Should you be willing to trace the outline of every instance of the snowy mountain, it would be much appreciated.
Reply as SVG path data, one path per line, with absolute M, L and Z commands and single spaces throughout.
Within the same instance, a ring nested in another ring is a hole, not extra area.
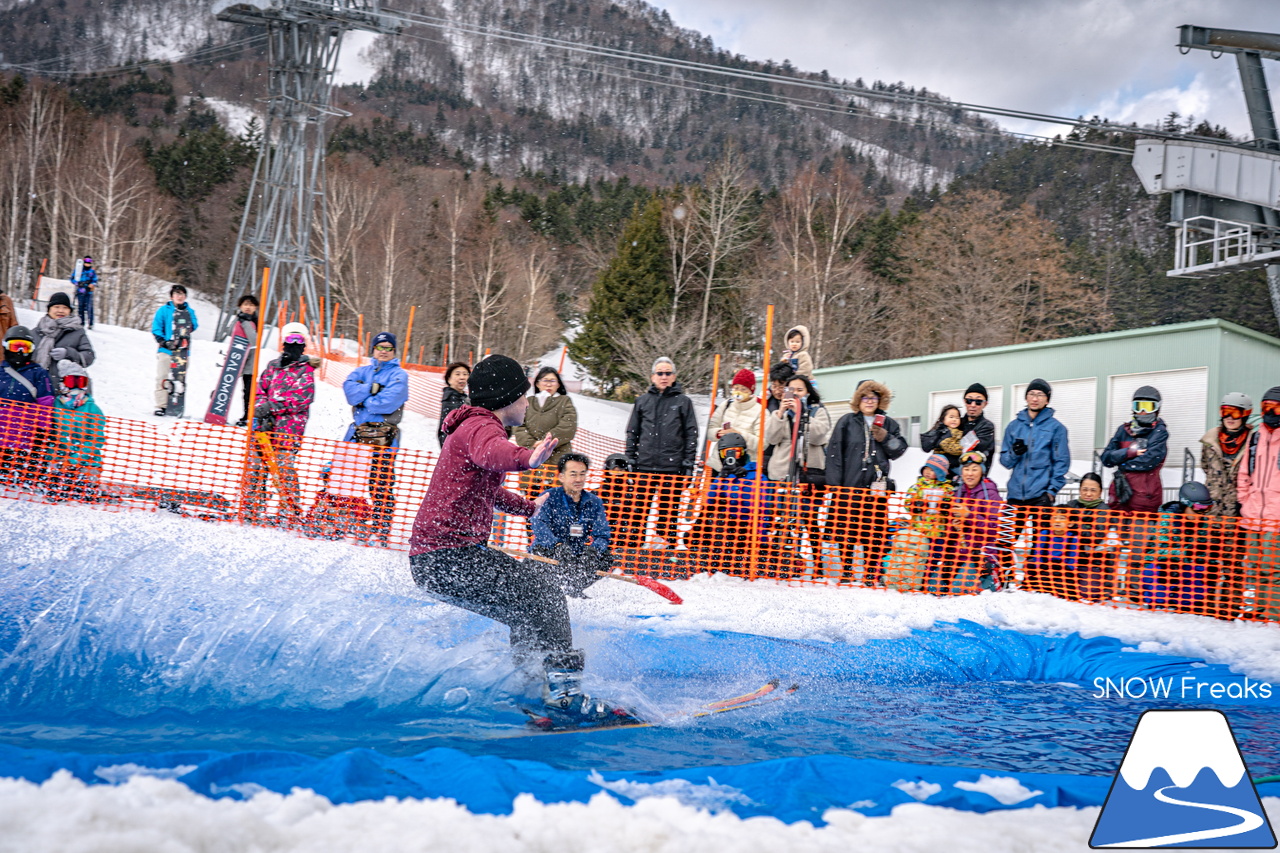
M 730 145 L 744 152 L 758 181 L 778 185 L 800 165 L 844 154 L 886 192 L 945 185 L 1005 146 L 1005 140 L 990 124 L 957 110 L 889 102 L 873 96 L 931 94 L 901 84 L 851 82 L 846 93 L 805 89 L 552 48 L 526 40 L 530 36 L 571 44 L 632 51 L 668 60 L 708 63 L 736 71 L 776 73 L 813 83 L 833 83 L 827 72 L 805 73 L 788 63 L 756 62 L 716 49 L 709 38 L 676 25 L 666 13 L 637 0 L 556 0 L 534 3 L 523 0 L 397 0 L 393 10 L 409 22 L 400 35 L 373 38 L 365 34 L 349 35 L 339 79 L 365 78 L 365 86 L 350 85 L 335 95 L 336 105 L 353 113 L 344 123 L 363 127 L 376 117 L 388 118 L 504 175 L 541 172 L 571 179 L 629 176 L 634 180 L 663 183 L 695 178 Z M 32 0 L 0 8 L 0 43 L 6 44 L 5 60 L 38 71 L 87 71 L 145 58 L 172 59 L 195 50 L 203 52 L 180 69 L 183 86 L 230 105 L 252 106 L 264 93 L 261 40 L 241 44 L 262 34 L 257 28 L 219 23 L 202 0 L 123 0 L 106 5 L 83 0 Z M 778 103 L 780 96 L 804 97 L 814 110 Z M 519 39 L 496 36 L 496 31 L 523 34 Z M 451 21 L 449 28 L 424 21 Z

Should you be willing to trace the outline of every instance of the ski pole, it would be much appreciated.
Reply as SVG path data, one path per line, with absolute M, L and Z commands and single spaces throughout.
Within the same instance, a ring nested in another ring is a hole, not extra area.
M 683 603 L 682 599 L 676 592 L 666 585 L 650 577 L 639 575 L 616 574 L 604 571 L 597 571 L 596 576 L 618 580 L 642 586 L 658 594 L 672 603 L 677 605 Z M 519 559 L 527 559 L 552 565 L 560 565 L 559 561 L 549 558 L 514 549 L 504 548 L 495 548 L 500 552 Z

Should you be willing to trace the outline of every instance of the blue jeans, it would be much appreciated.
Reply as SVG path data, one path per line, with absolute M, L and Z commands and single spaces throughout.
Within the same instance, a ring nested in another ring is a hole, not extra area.
M 91 328 L 94 324 L 93 292 L 87 292 L 89 293 L 77 294 L 77 301 L 78 315 L 82 324 Z

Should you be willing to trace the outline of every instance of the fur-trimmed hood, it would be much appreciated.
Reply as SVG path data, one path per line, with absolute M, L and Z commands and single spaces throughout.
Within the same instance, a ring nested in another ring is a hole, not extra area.
M 783 337 L 784 350 L 787 348 L 786 343 L 789 337 L 795 332 L 799 332 L 802 337 L 802 342 L 801 351 L 806 352 L 810 349 L 811 339 L 809 329 L 803 325 L 797 325 L 790 328 Z
M 858 411 L 858 403 L 865 390 L 877 394 L 880 398 L 879 411 L 888 413 L 892 400 L 892 393 L 887 386 L 874 380 L 862 380 L 858 384 L 850 401 L 851 410 Z

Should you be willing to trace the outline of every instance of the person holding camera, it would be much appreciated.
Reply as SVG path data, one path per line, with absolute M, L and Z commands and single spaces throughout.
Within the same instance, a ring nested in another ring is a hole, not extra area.
M 860 549 L 865 585 L 872 586 L 880 582 L 883 571 L 883 560 L 890 538 L 888 527 L 888 493 L 896 488 L 890 476 L 891 462 L 904 454 L 908 447 L 897 422 L 886 413 L 893 399 L 889 387 L 873 380 L 863 380 L 858 385 L 849 404 L 853 410 L 838 421 L 826 449 L 826 480 L 828 486 L 849 487 L 849 491 L 842 490 L 835 498 L 838 517 L 848 518 L 852 528 L 845 544 L 845 577 L 850 578 Z
M 393 332 L 383 331 L 374 335 L 371 341 L 371 358 L 370 363 L 353 371 L 342 384 L 346 400 L 353 408 L 353 421 L 343 440 L 369 445 L 374 448 L 369 470 L 369 490 L 372 501 L 371 524 L 378 543 L 384 547 L 388 547 L 392 515 L 395 507 L 394 482 L 394 459 L 400 440 L 398 427 L 409 392 L 408 374 L 400 365 L 396 355 L 397 339 Z

